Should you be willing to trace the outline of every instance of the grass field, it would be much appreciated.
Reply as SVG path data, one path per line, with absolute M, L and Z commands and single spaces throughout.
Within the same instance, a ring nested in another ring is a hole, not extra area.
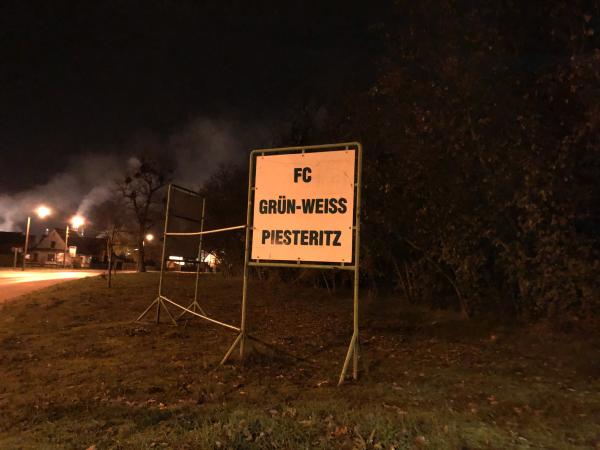
M 534 449 L 600 449 L 600 339 L 596 336 L 551 333 L 545 326 L 521 327 L 498 323 L 466 321 L 450 314 L 407 308 L 398 299 L 363 301 L 361 342 L 368 368 L 359 381 L 335 386 L 351 334 L 351 294 L 253 282 L 250 289 L 249 328 L 257 337 L 285 350 L 286 354 L 257 347 L 243 365 L 237 360 L 223 367 L 217 364 L 235 337 L 235 333 L 195 319 L 177 326 L 131 323 L 155 296 L 157 274 L 119 275 L 110 291 L 101 278 L 72 281 L 29 295 L 0 308 L 0 449 L 92 448 L 257 449 L 281 448 L 364 449 L 426 448 L 431 449 Z M 201 278 L 202 305 L 215 318 L 238 324 L 242 281 L 208 274 Z M 188 303 L 194 277 L 170 274 L 166 289 L 172 298 Z

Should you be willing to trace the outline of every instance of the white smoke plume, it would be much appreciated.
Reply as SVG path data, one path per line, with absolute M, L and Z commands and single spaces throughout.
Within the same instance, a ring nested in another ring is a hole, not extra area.
M 162 158 L 170 161 L 174 167 L 174 178 L 176 183 L 196 189 L 223 163 L 241 163 L 252 148 L 270 144 L 270 129 L 262 125 L 244 123 L 236 120 L 200 118 L 192 121 L 179 131 L 162 140 L 154 135 L 138 135 L 121 148 L 81 153 L 67 164 L 64 171 L 53 176 L 48 182 L 14 194 L 0 193 L 0 231 L 22 230 L 27 217 L 41 204 L 48 205 L 53 211 L 53 215 L 46 221 L 54 225 L 65 223 L 74 213 L 87 216 L 94 207 L 104 202 L 113 195 L 117 181 L 123 178 L 126 171 L 140 162 L 139 158 L 146 156 Z M 46 226 L 40 220 L 35 220 L 38 230 Z

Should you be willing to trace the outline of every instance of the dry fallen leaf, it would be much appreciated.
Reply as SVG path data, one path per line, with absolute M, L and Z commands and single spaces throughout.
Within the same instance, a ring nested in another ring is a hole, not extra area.
M 416 446 L 420 447 L 424 447 L 427 443 L 427 441 L 425 437 L 421 435 L 415 437 L 414 442 Z
M 348 428 L 345 426 L 338 426 L 332 434 L 333 436 L 338 437 L 344 435 L 346 435 L 348 432 Z

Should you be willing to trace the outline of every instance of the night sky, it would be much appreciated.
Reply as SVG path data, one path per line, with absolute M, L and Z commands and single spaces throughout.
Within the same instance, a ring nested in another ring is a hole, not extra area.
M 0 9 L 0 163 L 0 193 L 6 195 L 20 192 L 48 182 L 83 152 L 120 152 L 133 135 L 144 133 L 167 137 L 196 118 L 234 117 L 240 122 L 276 118 L 300 99 L 315 98 L 325 103 L 332 100 L 348 84 L 361 83 L 373 75 L 372 64 L 377 55 L 378 45 L 370 26 L 380 18 L 371 1 L 355 7 L 351 2 L 243 2 L 221 1 L 209 2 L 163 1 L 35 2 L 2 2 Z

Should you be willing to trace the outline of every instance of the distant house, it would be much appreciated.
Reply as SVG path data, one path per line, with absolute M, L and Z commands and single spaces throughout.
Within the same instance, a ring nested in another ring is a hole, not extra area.
M 14 263 L 14 250 L 19 248 L 19 256 L 24 245 L 25 237 L 23 232 L 0 232 L 0 266 L 12 266 Z M 17 265 L 21 260 L 20 256 Z
M 65 237 L 66 230 L 55 228 L 45 236 L 32 248 L 30 262 L 31 264 L 51 267 L 56 266 L 60 267 L 62 266 L 80 268 L 100 267 L 107 262 L 107 242 L 106 238 L 87 237 L 81 236 L 73 230 L 69 230 L 68 243 Z

